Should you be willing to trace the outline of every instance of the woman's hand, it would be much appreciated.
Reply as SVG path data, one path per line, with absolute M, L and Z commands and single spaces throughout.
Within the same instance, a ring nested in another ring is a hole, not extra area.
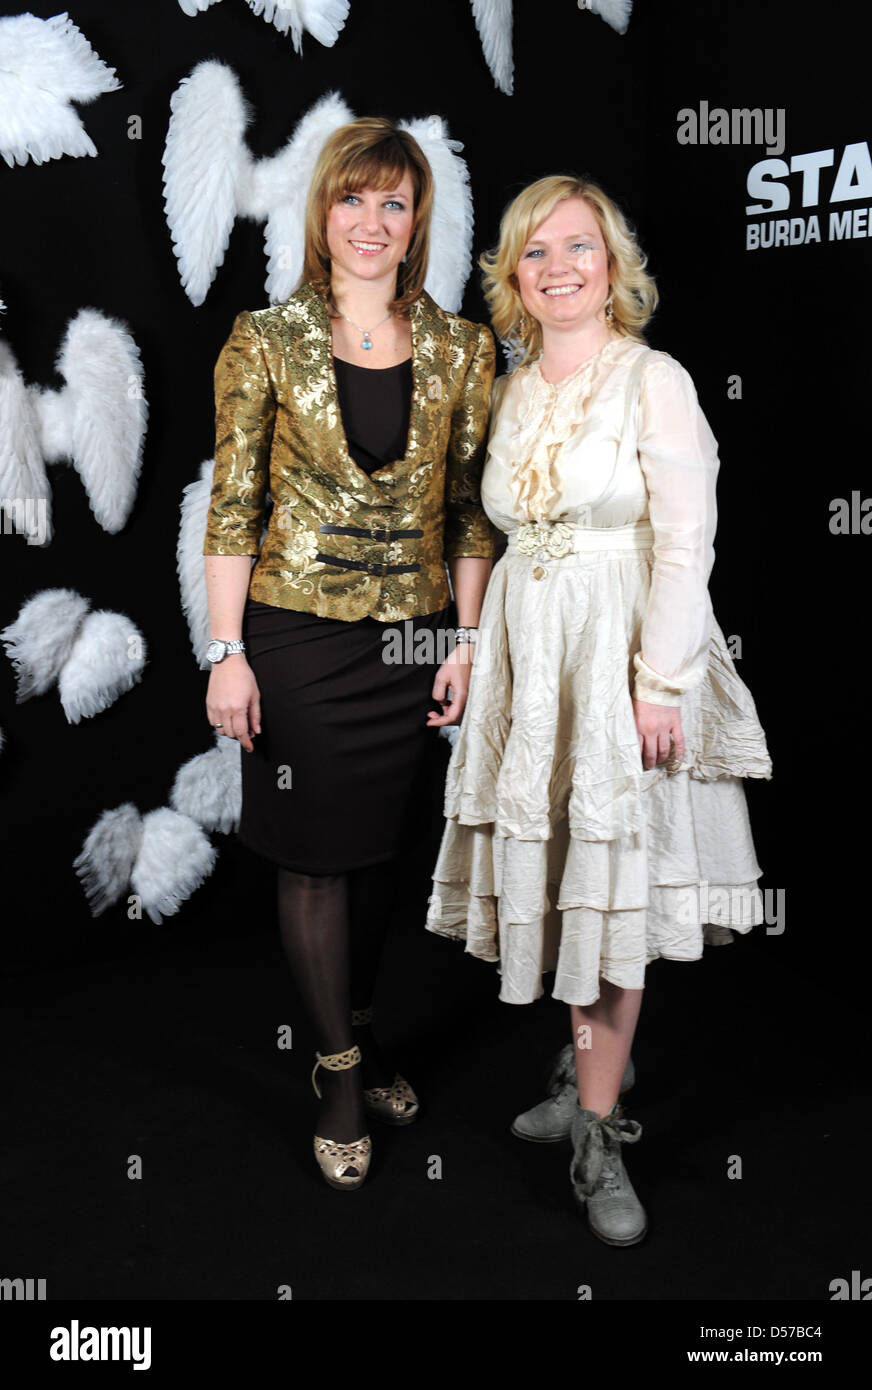
M 644 770 L 649 770 L 658 765 L 670 761 L 670 737 L 674 745 L 674 757 L 679 763 L 683 760 L 685 748 L 680 716 L 680 707 L 668 706 L 633 699 L 633 708 Z
M 434 699 L 444 706 L 442 714 L 431 710 L 426 721 L 428 727 L 459 723 L 466 703 L 473 660 L 473 643 L 459 643 L 437 672 L 431 692 Z M 449 684 L 452 691 L 452 698 L 448 701 L 447 692 Z
M 210 724 L 223 726 L 218 732 L 237 739 L 246 751 L 253 751 L 251 736 L 260 732 L 260 694 L 253 671 L 242 653 L 233 653 L 212 668 L 206 698 L 206 709 Z

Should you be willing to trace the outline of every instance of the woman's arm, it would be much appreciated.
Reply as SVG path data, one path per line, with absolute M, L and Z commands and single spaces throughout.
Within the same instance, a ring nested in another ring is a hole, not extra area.
M 220 732 L 230 737 L 236 737 L 247 751 L 253 751 L 251 733 L 260 733 L 260 698 L 256 680 L 243 652 L 228 655 L 212 668 L 207 689 L 206 708 L 210 724 L 222 726 Z M 246 555 L 206 556 L 205 569 L 211 635 L 227 641 L 236 640 L 242 636 L 242 617 L 248 590 L 252 559 Z
M 495 539 L 493 528 L 481 505 L 480 484 L 488 433 L 489 403 L 495 368 L 495 352 L 492 333 L 480 325 L 477 346 L 454 411 L 446 459 L 444 551 L 461 626 L 476 627 L 493 562 Z M 466 702 L 475 644 L 459 644 L 437 673 L 432 690 L 433 698 L 443 706 L 441 713 L 430 711 L 427 721 L 428 727 L 459 723 Z
M 211 635 L 229 642 L 242 637 L 242 620 L 253 560 L 258 553 L 269 482 L 269 463 L 276 404 L 257 328 L 249 311 L 239 314 L 215 366 L 215 468 L 203 550 Z M 246 751 L 253 751 L 250 731 L 260 733 L 260 698 L 256 681 L 244 653 L 235 653 L 213 666 L 205 700 L 210 724 L 222 725 L 221 733 L 238 739 Z
M 643 379 L 638 450 L 649 498 L 649 514 L 654 533 L 654 563 L 639 652 L 634 656 L 634 704 L 645 766 L 651 766 L 668 756 L 669 735 L 674 739 L 676 757 L 683 757 L 680 711 L 682 695 L 702 681 L 707 665 L 712 619 L 708 582 L 714 559 L 714 538 L 717 518 L 715 486 L 719 466 L 716 442 L 699 405 L 692 379 L 680 364 L 664 354 L 658 356 Z

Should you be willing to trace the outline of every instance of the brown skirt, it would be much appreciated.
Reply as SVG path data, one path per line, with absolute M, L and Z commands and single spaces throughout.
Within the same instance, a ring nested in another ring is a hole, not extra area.
M 248 598 L 242 621 L 247 656 L 261 695 L 261 733 L 253 737 L 254 752 L 242 751 L 242 809 L 238 837 L 250 850 L 288 869 L 315 874 L 340 873 L 391 859 L 403 851 L 415 826 L 429 817 L 429 808 L 415 807 L 414 798 L 428 750 L 433 753 L 439 729 L 426 726 L 427 711 L 440 709 L 430 693 L 444 651 L 436 633 L 449 626 L 448 609 L 402 622 L 383 623 L 369 616 L 351 623 L 270 605 Z M 398 633 L 408 656 L 419 632 L 431 632 L 432 661 L 385 662 L 384 632 Z

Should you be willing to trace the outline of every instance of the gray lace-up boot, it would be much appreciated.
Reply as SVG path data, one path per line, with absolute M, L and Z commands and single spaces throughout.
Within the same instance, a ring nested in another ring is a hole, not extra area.
M 580 1210 L 586 1208 L 589 1227 L 600 1240 L 614 1246 L 629 1246 L 641 1241 L 647 1232 L 647 1217 L 625 1170 L 621 1151 L 623 1144 L 638 1142 L 642 1132 L 641 1125 L 624 1117 L 621 1105 L 617 1102 L 608 1114 L 599 1119 L 595 1113 L 578 1107 L 571 1126 L 573 1152 L 570 1173 L 574 1196 Z
M 574 1044 L 568 1043 L 559 1053 L 547 1085 L 548 1097 L 529 1110 L 517 1116 L 510 1127 L 516 1137 L 535 1142 L 557 1142 L 568 1138 L 578 1102 Z M 630 1056 L 620 1088 L 621 1095 L 629 1090 L 635 1082 L 635 1072 L 632 1058 Z

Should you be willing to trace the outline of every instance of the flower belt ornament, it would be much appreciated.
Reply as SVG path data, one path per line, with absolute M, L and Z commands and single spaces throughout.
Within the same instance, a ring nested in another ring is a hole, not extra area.
M 538 550 L 543 549 L 553 558 L 561 558 L 572 551 L 572 541 L 573 529 L 568 523 L 538 521 L 532 521 L 524 524 L 517 529 L 517 550 L 525 555 L 534 556 Z

